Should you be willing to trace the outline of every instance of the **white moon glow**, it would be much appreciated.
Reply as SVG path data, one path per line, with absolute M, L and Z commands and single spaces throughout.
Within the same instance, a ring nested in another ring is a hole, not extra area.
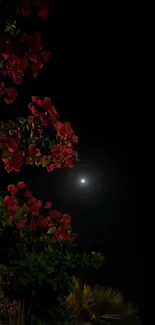
M 80 180 L 83 185 L 86 181 L 86 180 L 82 178 L 81 180 Z

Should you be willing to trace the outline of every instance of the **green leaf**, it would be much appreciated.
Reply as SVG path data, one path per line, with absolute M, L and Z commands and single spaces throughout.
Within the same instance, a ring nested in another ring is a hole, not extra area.
M 26 164 L 33 165 L 34 161 L 33 157 L 28 156 L 26 159 Z
M 56 229 L 56 227 L 53 227 L 49 229 L 47 233 L 47 234 L 51 234 L 55 233 Z
M 16 217 L 20 217 L 22 214 L 24 210 L 21 208 L 17 208 L 15 213 L 16 215 Z
M 2 207 L 2 210 L 5 206 L 5 202 L 3 198 L 0 198 L 0 210 Z
M 40 166 L 41 164 L 41 160 L 39 160 L 35 159 L 35 164 L 36 166 Z
M 46 167 L 47 163 L 46 161 L 42 161 L 42 167 Z
M 26 119 L 22 117 L 18 117 L 17 120 L 18 121 L 20 122 L 18 123 L 24 124 L 24 123 Z

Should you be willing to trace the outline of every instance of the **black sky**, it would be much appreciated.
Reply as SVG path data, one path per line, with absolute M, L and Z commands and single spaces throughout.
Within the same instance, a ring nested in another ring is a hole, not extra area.
M 1 166 L 1 187 L 16 179 L 25 180 L 38 198 L 53 200 L 55 207 L 72 215 L 74 229 L 80 234 L 80 242 L 82 246 L 100 250 L 105 254 L 107 261 L 106 270 L 101 273 L 99 279 L 100 283 L 111 284 L 122 290 L 128 299 L 132 300 L 139 308 L 141 315 L 145 318 L 149 309 L 148 305 L 153 305 L 153 300 L 148 298 L 151 293 L 151 288 L 154 277 L 152 269 L 153 241 L 152 237 L 153 217 L 154 212 L 153 205 L 154 198 L 153 194 L 154 158 L 152 151 L 154 134 L 150 115 L 147 109 L 143 114 L 146 98 L 142 86 L 144 76 L 142 72 L 142 38 L 140 26 L 136 24 L 134 15 L 129 17 L 125 8 L 114 8 L 112 4 L 104 8 L 92 7 L 85 8 L 77 3 L 74 8 L 70 7 L 68 13 L 64 14 L 65 6 L 63 1 L 57 1 L 52 5 L 51 16 L 46 26 L 49 31 L 48 35 L 43 29 L 46 44 L 52 48 L 53 56 L 49 66 L 41 73 L 41 77 L 30 85 L 26 92 L 24 86 L 21 90 L 19 98 L 18 113 L 27 114 L 25 107 L 20 105 L 25 99 L 25 105 L 32 94 L 51 97 L 62 119 L 70 121 L 80 139 L 78 147 L 80 158 L 78 165 L 72 170 L 65 169 L 49 174 L 44 170 L 26 168 L 18 175 L 6 176 Z M 87 176 L 91 183 L 83 188 L 77 183 L 77 178 Z M 9 116 L 16 116 L 18 112 L 11 109 Z

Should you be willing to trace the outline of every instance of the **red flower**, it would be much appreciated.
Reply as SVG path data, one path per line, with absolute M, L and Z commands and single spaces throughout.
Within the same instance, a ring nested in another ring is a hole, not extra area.
M 19 304 L 19 301 L 15 300 L 13 300 L 11 308 L 14 312 L 16 312 Z
M 35 197 L 31 196 L 28 202 L 28 206 L 34 206 L 32 205 L 36 204 L 37 200 Z
M 27 59 L 24 57 L 19 57 L 15 55 L 12 55 L 9 60 L 7 64 L 5 72 L 3 73 L 6 77 L 7 76 L 11 77 L 15 84 L 21 84 L 22 78 L 22 77 L 25 73 L 26 69 L 27 69 L 28 65 Z
M 79 234 L 74 233 L 72 234 L 72 238 L 73 240 L 77 239 L 78 235 Z
M 47 171 L 50 172 L 54 170 L 54 164 L 52 164 L 47 167 Z
M 33 216 L 39 216 L 39 211 L 43 203 L 43 201 L 39 200 L 37 200 L 37 199 L 33 197 L 31 198 L 30 199 L 27 204 L 28 204 L 28 210 L 30 214 L 31 212 Z
M 5 91 L 6 99 L 5 97 L 4 101 L 6 104 L 11 104 L 16 100 L 17 96 L 18 95 L 16 90 L 12 87 L 8 88 L 6 88 Z
M 27 185 L 23 182 L 18 182 L 17 187 L 19 189 L 24 189 L 26 186 Z
M 74 140 L 77 141 L 78 141 L 78 140 L 77 136 L 75 139 L 75 135 L 74 132 L 71 127 L 69 122 L 61 123 L 63 122 L 57 122 L 55 125 L 56 130 L 59 132 L 60 138 L 60 139 L 65 140 L 66 138 L 71 139 L 73 139 L 74 136 Z
M 5 169 L 9 174 L 13 169 L 13 167 L 11 165 L 11 159 L 7 158 L 2 158 L 2 160 L 4 164 Z
M 73 143 L 75 143 L 76 144 L 79 140 L 78 136 L 73 135 L 72 139 Z
M 47 227 L 47 223 L 43 217 L 41 217 L 38 219 L 38 223 L 39 227 L 43 229 Z
M 45 63 L 48 62 L 51 55 L 52 54 L 48 51 L 43 51 L 42 54 L 43 60 Z
M 18 189 L 25 189 L 26 185 L 24 182 L 18 182 L 17 185 L 12 184 L 8 185 L 8 191 L 10 191 L 12 195 L 8 195 L 3 198 L 6 204 L 6 209 L 9 215 L 9 219 L 16 222 L 16 228 L 19 230 L 23 229 L 28 226 L 33 232 L 39 227 L 42 229 L 46 229 L 54 227 L 54 232 L 56 239 L 61 240 L 67 240 L 70 238 L 74 239 L 78 236 L 75 234 L 70 235 L 69 231 L 71 226 L 71 216 L 68 214 L 63 214 L 56 210 L 50 212 L 48 218 L 41 213 L 45 210 L 40 210 L 43 204 L 43 201 L 39 200 L 32 196 L 31 192 L 27 190 L 21 194 L 29 201 L 22 204 L 22 206 L 19 205 L 18 196 L 15 196 L 15 194 L 18 194 Z M 16 218 L 16 209 L 21 207 L 23 211 L 25 211 L 21 217 L 20 215 L 20 219 Z M 50 209 L 52 205 L 52 201 L 47 201 L 44 206 L 44 208 Z M 31 223 L 28 223 L 30 214 L 33 219 L 32 219 Z M 59 223 L 59 228 L 56 227 Z
M 71 216 L 68 214 L 64 214 L 62 220 L 61 219 L 62 224 L 66 227 L 64 228 L 69 228 L 71 223 Z
M 21 11 L 24 17 L 25 16 L 31 16 L 32 12 L 31 7 L 31 1 L 29 0 L 20 0 L 20 5 Z
M 41 61 L 37 61 L 39 62 L 33 64 L 32 67 L 32 76 L 35 78 L 39 77 L 38 76 L 38 71 L 43 67 L 43 63 Z
M 62 216 L 61 212 L 60 212 L 56 210 L 55 210 L 51 212 L 49 216 L 51 221 L 51 219 L 60 219 Z
M 53 106 L 50 98 L 49 97 L 45 97 L 42 101 L 42 107 L 43 107 L 45 111 L 50 112 L 52 107 Z
M 70 168 L 73 168 L 74 166 L 71 160 L 69 159 L 65 159 L 66 166 Z
M 16 224 L 17 229 L 20 229 L 18 230 L 23 229 L 26 227 L 26 220 L 21 220 L 17 223 Z
M 62 166 L 62 164 L 60 163 L 56 163 L 55 167 L 58 169 L 60 169 Z
M 28 200 L 30 200 L 32 197 L 32 192 L 28 190 L 26 190 L 23 194 L 24 197 Z
M 16 207 L 14 204 L 13 206 L 8 206 L 7 208 L 7 212 L 8 210 L 9 215 L 13 215 L 16 211 Z
M 23 217 L 22 215 L 19 221 L 19 222 L 16 223 L 16 224 L 17 229 L 22 229 L 26 227 L 27 219 L 27 214 L 24 214 Z
M 49 121 L 50 121 L 52 125 L 54 125 L 58 119 L 58 114 L 49 97 L 46 97 L 42 100 L 40 100 L 37 96 L 33 96 L 32 98 L 32 102 L 35 104 L 36 104 L 40 107 L 42 107 L 45 111 L 49 113 L 50 117 L 49 115 Z M 46 118 L 45 120 L 42 114 L 42 116 L 40 115 L 39 117 L 41 122 L 42 122 L 44 126 L 48 125 L 47 120 L 46 122 Z M 32 110 L 31 106 L 32 107 L 34 107 L 31 103 L 30 106 L 31 104 L 30 109 Z
M 24 152 L 19 149 L 17 150 L 19 151 L 14 152 L 13 155 L 8 158 L 2 158 L 2 160 L 4 164 L 4 166 L 8 173 L 14 170 L 17 172 L 19 172 L 21 168 L 22 161 L 23 155 L 24 157 Z
M 34 116 L 36 117 L 40 117 L 40 113 L 32 104 L 31 102 L 28 106 L 28 107 L 31 111 Z
M 17 305 L 18 304 L 17 300 L 13 300 L 13 305 Z
M 39 62 L 38 61 L 38 56 L 33 53 L 31 49 L 30 49 L 28 53 L 27 54 L 28 57 L 30 61 L 34 62 L 35 63 Z
M 28 118 L 30 122 L 32 122 L 33 123 L 35 119 L 34 116 L 29 116 L 29 118 Z
M 15 186 L 17 185 L 11 184 L 9 185 L 8 185 L 7 189 L 9 193 L 14 195 L 17 194 L 18 190 L 19 189 Z
M 48 209 L 50 209 L 52 206 L 52 202 L 48 201 L 45 203 L 45 208 Z
M 14 153 L 17 149 L 19 145 L 19 142 L 11 139 L 12 138 L 7 137 L 5 143 L 6 141 L 6 145 L 10 153 Z
M 7 206 L 11 206 L 15 204 L 15 196 L 11 196 L 7 195 L 4 197 L 5 202 Z
M 44 19 L 46 19 L 48 17 L 49 9 L 49 0 L 43 0 L 45 1 L 41 0 L 37 0 L 36 3 L 36 4 L 38 11 L 38 16 Z
M 63 129 L 63 123 L 59 121 L 57 121 L 55 125 L 56 130 L 59 132 L 61 132 Z
M 39 209 L 42 207 L 43 203 L 43 201 L 41 200 L 37 200 L 36 204 Z
M 18 140 L 19 139 L 23 138 L 22 137 L 22 136 L 21 132 L 17 131 Z
M 34 157 L 42 155 L 41 154 L 40 149 L 36 148 L 34 145 L 30 145 L 28 149 L 29 149 L 29 153 L 31 157 Z
M 16 151 L 18 152 L 15 152 L 12 158 L 11 165 L 12 163 L 13 170 L 16 170 L 14 171 L 19 172 L 21 168 L 22 161 L 23 155 L 24 157 L 24 152 L 20 150 Z
M 55 235 L 55 237 L 59 240 L 68 240 L 69 238 L 69 236 L 68 231 L 65 230 L 61 227 L 60 227 L 56 230 Z
M 39 106 L 42 106 L 42 100 L 41 100 L 36 96 L 32 96 L 31 100 L 33 100 L 31 101 Z
M 55 224 L 51 222 L 49 222 L 48 224 L 48 228 L 49 227 L 51 228 L 55 226 Z

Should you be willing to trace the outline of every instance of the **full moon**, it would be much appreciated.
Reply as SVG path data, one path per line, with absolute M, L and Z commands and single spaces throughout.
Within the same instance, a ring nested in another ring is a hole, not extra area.
M 83 177 L 80 181 L 83 185 L 86 181 Z

